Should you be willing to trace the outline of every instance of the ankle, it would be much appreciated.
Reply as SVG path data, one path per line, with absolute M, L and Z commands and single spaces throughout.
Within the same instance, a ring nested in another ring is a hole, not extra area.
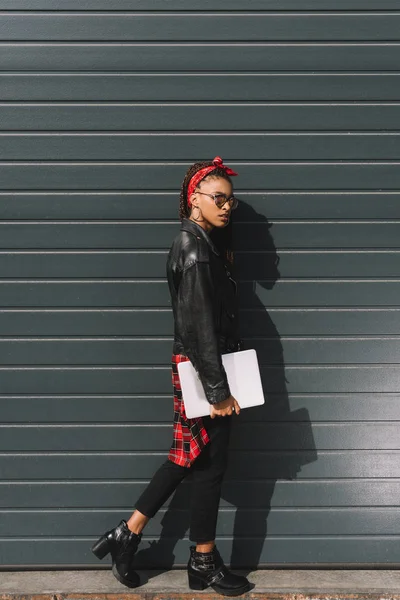
M 215 546 L 215 541 L 211 541 L 209 542 L 205 542 L 197 543 L 196 546 L 196 552 L 206 553 L 211 552 L 212 552 Z
M 129 520 L 125 521 L 129 530 L 137 535 L 141 534 L 145 526 L 150 519 L 146 516 L 136 510 L 132 515 Z

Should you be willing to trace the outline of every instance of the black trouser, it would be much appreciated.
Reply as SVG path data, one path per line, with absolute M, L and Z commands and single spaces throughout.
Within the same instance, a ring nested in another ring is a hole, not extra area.
M 183 467 L 167 459 L 157 470 L 146 488 L 137 501 L 135 508 L 148 517 L 153 517 L 179 484 L 187 475 L 191 474 L 192 483 L 190 509 L 190 527 L 189 540 L 200 543 L 210 541 L 215 539 L 222 480 L 227 466 L 229 442 L 232 416 L 228 415 L 224 417 L 203 417 L 204 426 L 208 433 L 210 440 L 190 467 Z

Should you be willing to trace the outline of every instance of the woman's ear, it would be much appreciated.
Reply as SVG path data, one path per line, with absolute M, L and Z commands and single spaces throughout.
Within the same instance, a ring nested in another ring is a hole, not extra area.
M 197 207 L 196 199 L 197 200 L 196 194 L 197 193 L 193 192 L 190 197 L 190 208 L 194 207 L 195 206 Z

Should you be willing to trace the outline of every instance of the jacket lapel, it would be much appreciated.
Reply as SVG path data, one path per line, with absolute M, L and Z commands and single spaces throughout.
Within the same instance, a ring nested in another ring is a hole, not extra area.
M 206 242 L 212 250 L 216 255 L 220 256 L 220 253 L 213 242 L 210 237 L 204 229 L 199 225 L 193 221 L 187 218 L 183 218 L 181 226 L 181 230 L 189 232 L 197 236 L 201 236 Z

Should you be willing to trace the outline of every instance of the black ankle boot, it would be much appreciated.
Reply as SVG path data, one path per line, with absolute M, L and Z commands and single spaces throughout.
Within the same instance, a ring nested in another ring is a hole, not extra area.
M 211 552 L 196 552 L 196 546 L 190 546 L 190 556 L 188 564 L 188 578 L 190 590 L 203 590 L 210 586 L 218 593 L 229 596 L 233 596 L 240 595 L 250 590 L 252 586 L 245 576 L 237 575 L 230 572 L 224 564 L 218 550 L 215 545 Z
M 92 547 L 91 550 L 97 558 L 102 559 L 110 552 L 112 559 L 112 571 L 117 580 L 126 586 L 132 588 L 136 587 L 140 585 L 140 579 L 138 574 L 132 568 L 133 557 L 141 540 L 142 534 L 137 534 L 130 531 L 125 520 L 121 520 L 120 524 L 116 527 L 108 531 L 102 536 L 97 541 Z

